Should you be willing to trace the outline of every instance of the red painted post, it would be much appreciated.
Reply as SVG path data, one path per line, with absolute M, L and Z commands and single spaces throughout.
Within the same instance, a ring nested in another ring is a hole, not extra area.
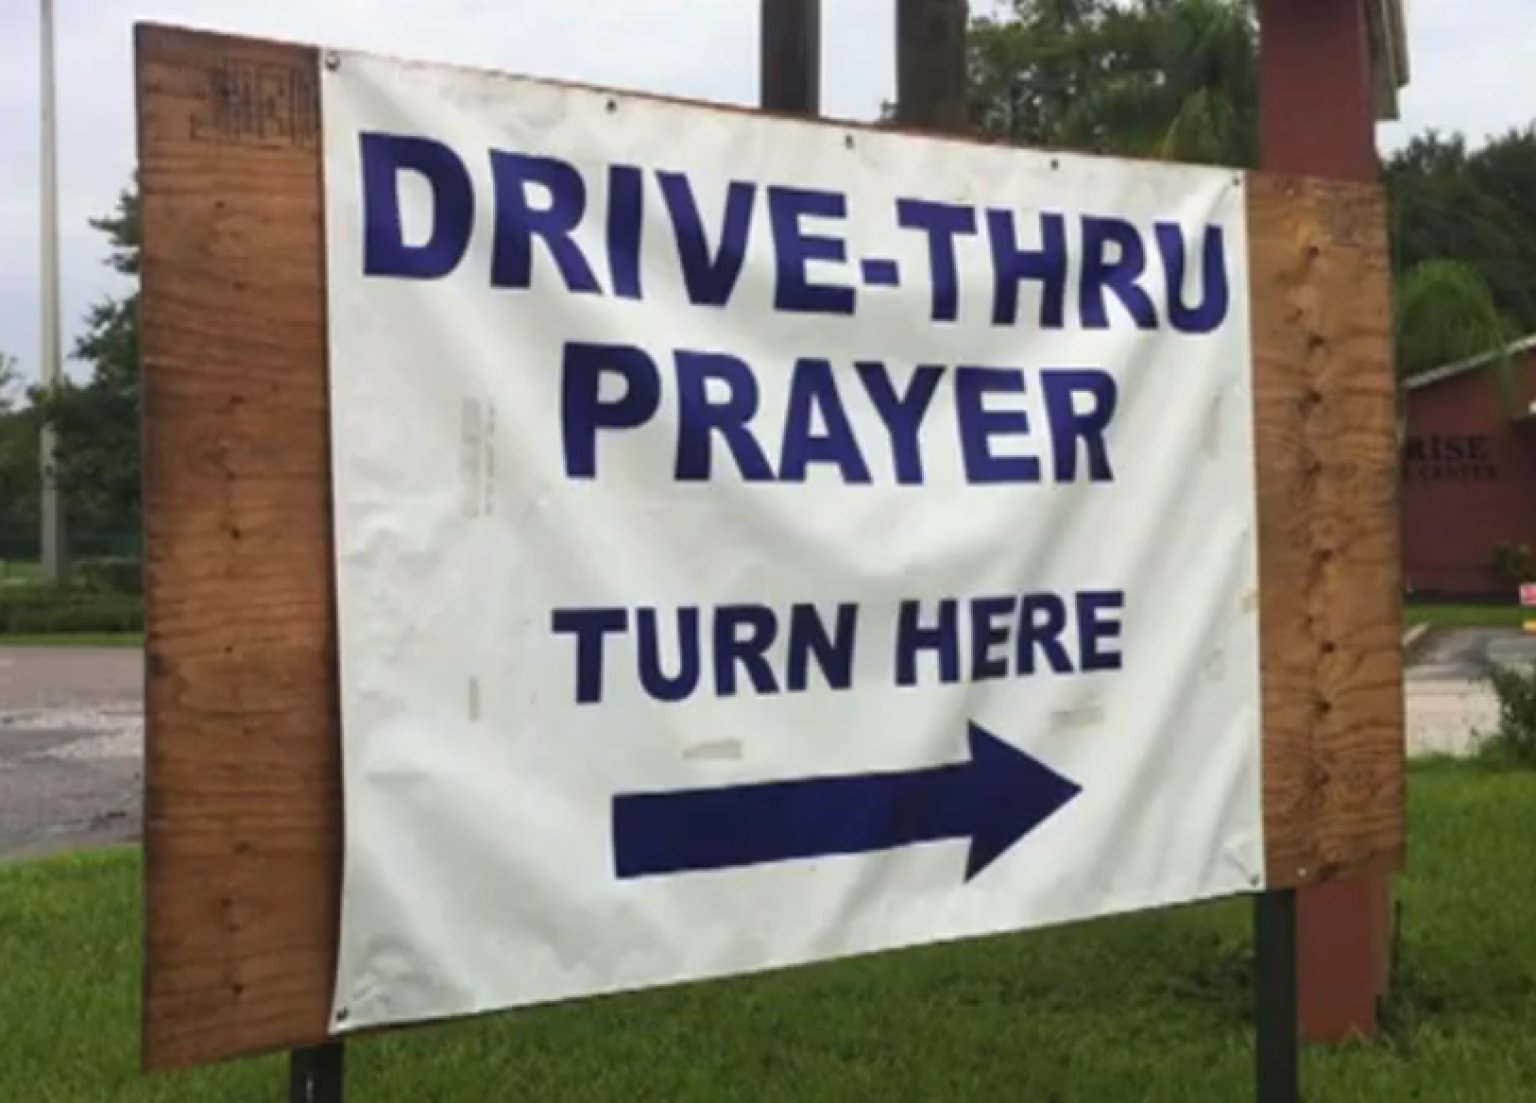
M 1381 173 L 1375 145 L 1376 118 L 1367 4 L 1376 0 L 1260 0 L 1261 38 L 1261 139 L 1263 168 L 1274 171 L 1365 181 L 1376 181 Z M 1307 1041 L 1328 1042 L 1376 1031 L 1380 998 L 1385 994 L 1390 970 L 1391 892 L 1389 879 L 1383 876 L 1324 885 L 1300 891 L 1298 902 L 1299 1003 L 1302 1035 Z

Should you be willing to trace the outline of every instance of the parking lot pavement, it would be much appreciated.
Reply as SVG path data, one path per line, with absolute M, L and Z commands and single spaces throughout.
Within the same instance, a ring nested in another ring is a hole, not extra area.
M 1405 693 L 1407 740 L 1410 755 L 1440 753 L 1463 755 L 1475 750 L 1480 738 L 1496 728 L 1498 717 L 1497 700 L 1484 678 L 1494 664 L 1514 666 L 1536 663 L 1536 635 L 1515 629 L 1443 629 L 1430 633 L 1424 646 L 1405 672 Z
M 126 648 L 0 648 L 0 859 L 40 855 L 70 849 L 129 841 L 139 836 L 143 746 L 142 684 L 143 664 L 140 651 Z
M 143 659 L 140 651 L 123 648 L 0 648 L 0 859 L 39 855 L 70 849 L 129 841 L 139 838 L 144 724 L 142 710 Z M 1483 677 L 1492 663 L 1536 663 L 1536 635 L 1512 630 L 1445 629 L 1430 634 L 1405 673 L 1408 753 L 1469 753 L 1497 721 L 1497 704 Z

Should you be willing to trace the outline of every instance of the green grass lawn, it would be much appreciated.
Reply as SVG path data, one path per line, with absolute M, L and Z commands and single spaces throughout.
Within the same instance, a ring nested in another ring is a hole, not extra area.
M 1536 610 L 1524 609 L 1517 606 L 1436 604 L 1410 605 L 1404 607 L 1405 624 L 1456 627 L 1519 627 L 1529 620 L 1536 620 Z
M 762 1100 L 774 1103 L 1008 1101 L 1224 1103 L 1252 1098 L 1248 903 L 1229 902 L 716 983 L 528 1011 L 352 1043 L 349 1058 L 350 1098 L 370 1103 Z M 1306 1055 L 1305 1082 L 1308 1101 L 1500 1103 L 1533 1098 L 1536 1082 L 1536 868 L 1530 842 L 1536 829 L 1536 774 L 1434 762 L 1412 770 L 1410 871 L 1399 883 L 1405 926 L 1388 1037 Z M 138 852 L 118 850 L 0 869 L 0 1098 L 33 1101 L 230 1103 L 284 1098 L 283 1064 L 273 1057 L 173 1076 L 140 1077 L 136 1068 L 140 951 Z
M 29 585 L 41 581 L 42 573 L 40 564 L 30 561 L 16 561 L 0 560 L 0 586 L 11 585 Z
M 144 638 L 143 633 L 131 632 L 117 633 L 0 634 L 0 648 L 15 647 L 124 647 L 137 648 L 143 646 Z

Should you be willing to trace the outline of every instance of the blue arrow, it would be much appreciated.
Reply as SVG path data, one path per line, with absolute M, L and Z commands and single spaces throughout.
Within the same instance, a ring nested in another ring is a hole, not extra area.
M 913 771 L 827 777 L 707 789 L 617 795 L 612 803 L 616 875 L 622 879 L 731 868 L 833 855 L 866 853 L 949 839 L 970 838 L 966 881 L 976 876 L 1014 844 L 1078 795 L 1080 787 L 972 722 L 969 726 L 970 759 L 960 763 Z

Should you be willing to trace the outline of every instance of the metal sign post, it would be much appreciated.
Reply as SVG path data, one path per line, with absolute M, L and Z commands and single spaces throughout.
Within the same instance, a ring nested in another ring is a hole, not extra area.
M 344 1096 L 344 1081 L 345 1051 L 343 1042 L 336 1041 L 321 1046 L 298 1049 L 290 1052 L 289 1071 L 289 1103 L 342 1103 Z
M 1300 1096 L 1300 1044 L 1298 1006 L 1296 893 L 1294 888 L 1263 893 L 1254 902 L 1256 1061 L 1256 1103 L 1298 1103 Z

